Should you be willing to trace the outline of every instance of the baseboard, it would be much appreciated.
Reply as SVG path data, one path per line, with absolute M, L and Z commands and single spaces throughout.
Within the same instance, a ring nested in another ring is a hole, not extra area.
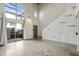
M 23 39 L 26 40 L 32 40 L 34 38 L 29 38 L 27 39 Z
M 51 40 L 49 41 L 54 41 L 67 44 L 76 45 L 78 45 L 74 43 L 64 42 L 55 40 Z M 46 40 L 50 40 L 48 39 L 43 39 Z
M 2 46 L 4 46 L 4 44 L 0 44 L 0 48 Z
M 42 36 L 38 36 L 38 38 L 42 38 Z

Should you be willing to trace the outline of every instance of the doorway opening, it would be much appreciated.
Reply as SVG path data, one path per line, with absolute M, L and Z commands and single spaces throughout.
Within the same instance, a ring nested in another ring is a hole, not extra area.
M 33 38 L 37 40 L 42 40 L 42 35 L 41 30 L 40 30 L 38 25 L 33 25 Z
M 23 29 L 22 24 L 18 23 L 12 23 L 8 22 L 7 25 L 7 37 L 8 43 L 12 42 L 19 41 L 23 39 Z
M 35 25 L 33 27 L 33 38 L 38 38 L 38 27 L 39 26 Z

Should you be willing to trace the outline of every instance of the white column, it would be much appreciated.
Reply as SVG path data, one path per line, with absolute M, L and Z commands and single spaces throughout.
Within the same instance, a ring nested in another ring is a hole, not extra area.
M 33 16 L 34 18 L 33 14 L 34 16 L 33 11 L 33 5 L 30 3 L 26 4 L 25 5 L 25 16 L 24 25 L 24 29 L 23 33 L 24 31 L 23 36 L 24 39 L 29 39 L 33 37 L 33 30 L 32 32 L 33 28 Z
M 4 12 L 4 4 L 2 4 L 2 15 L 1 13 L 2 17 L 2 27 L 1 40 L 1 44 L 7 45 L 5 44 L 7 44 L 7 40 L 6 29 L 6 22 Z

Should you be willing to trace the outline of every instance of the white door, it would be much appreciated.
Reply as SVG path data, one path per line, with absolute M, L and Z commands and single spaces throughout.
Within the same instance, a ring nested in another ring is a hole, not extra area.
M 67 33 L 68 34 L 67 32 L 59 32 L 59 36 L 60 36 L 59 40 L 62 42 L 67 43 L 68 37 Z
M 77 45 L 77 38 L 76 40 L 77 36 L 76 34 L 77 32 L 77 21 L 75 13 L 75 10 L 74 12 L 70 11 L 72 13 L 67 13 L 67 16 L 64 18 L 66 23 L 62 24 L 65 29 L 63 31 L 61 30 L 60 34 L 59 32 L 60 36 L 59 34 L 60 38 L 60 41 L 66 43 L 73 44 Z M 63 28 L 62 27 L 62 29 L 63 29 Z
M 79 12 L 78 10 L 77 19 L 77 36 L 76 34 L 77 38 L 77 51 L 79 51 Z

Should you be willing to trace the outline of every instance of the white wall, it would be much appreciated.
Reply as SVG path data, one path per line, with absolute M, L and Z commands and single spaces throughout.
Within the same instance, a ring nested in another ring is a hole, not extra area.
M 77 28 L 76 28 L 77 24 L 76 24 L 76 20 L 75 16 L 76 18 L 76 13 L 77 9 L 74 7 L 77 5 L 73 4 L 62 4 L 59 8 L 59 5 L 58 8 L 56 8 L 54 12 L 52 10 L 48 10 L 47 9 L 52 9 L 50 8 L 54 9 L 53 8 L 52 6 L 53 4 L 52 5 L 50 3 L 51 8 L 49 7 L 48 6 L 50 5 L 47 5 L 44 7 L 48 8 L 43 10 L 46 10 L 47 10 L 46 12 L 45 15 L 44 15 L 42 20 L 44 20 L 42 21 L 46 23 L 43 23 L 43 25 L 48 23 L 46 22 L 49 22 L 51 18 L 53 20 L 53 14 L 55 14 L 57 10 L 62 13 L 59 13 L 59 15 L 62 15 L 56 19 L 54 17 L 54 21 L 51 22 L 53 23 L 50 24 L 42 30 L 42 33 L 43 39 L 52 40 L 60 42 L 68 43 L 73 44 L 77 44 L 76 33 L 75 35 Z M 65 12 L 63 12 L 65 13 L 61 12 L 65 9 Z M 58 5 L 58 4 L 56 5 L 54 4 L 54 7 Z M 61 11 L 60 11 L 58 10 L 60 9 L 62 10 Z M 62 6 L 63 5 L 63 8 L 61 8 Z M 52 15 L 50 18 L 51 13 Z M 45 11 L 43 12 L 44 14 Z M 76 25 L 76 26 L 73 26 L 75 25 Z
M 43 29 L 47 26 L 57 18 L 63 14 L 65 10 L 64 6 L 66 6 L 64 4 L 60 4 L 50 3 L 46 3 L 42 4 L 42 2 L 39 6 L 39 17 L 40 25 L 41 29 Z
M 33 4 L 34 10 L 34 20 L 33 21 L 35 25 L 38 25 L 38 37 L 41 37 L 42 35 L 41 26 L 40 28 L 40 24 L 39 20 L 40 22 L 39 17 L 39 9 L 40 9 L 38 4 Z
M 24 30 L 24 39 L 34 38 L 33 37 L 33 25 L 38 25 L 38 11 L 37 13 L 38 9 L 36 4 L 29 3 L 24 4 L 25 6 L 25 17 Z M 29 24 L 28 17 L 30 19 L 30 23 Z

